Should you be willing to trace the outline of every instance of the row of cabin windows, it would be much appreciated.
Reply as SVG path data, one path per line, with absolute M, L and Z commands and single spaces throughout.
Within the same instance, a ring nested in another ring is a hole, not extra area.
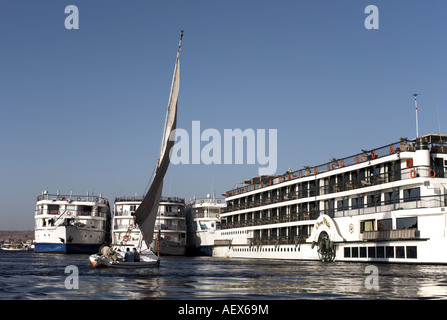
M 399 190 L 392 191 L 383 193 L 383 201 L 382 198 L 382 194 L 378 192 L 370 195 L 360 195 L 357 197 L 338 200 L 330 199 L 323 202 L 324 207 L 321 211 L 320 205 L 320 201 L 316 201 L 308 202 L 268 209 L 245 213 L 226 217 L 226 223 L 230 224 L 234 222 L 241 222 L 253 220 L 273 218 L 281 218 L 287 216 L 293 216 L 303 214 L 311 214 L 313 219 L 316 219 L 318 213 L 323 212 L 330 215 L 337 211 L 343 211 L 351 209 L 357 209 L 364 208 L 366 203 L 366 207 L 372 207 L 397 203 L 401 201 L 406 202 L 415 201 L 421 199 L 419 186 L 418 188 L 403 189 L 403 199 L 399 195 Z M 302 219 L 309 219 L 309 216 Z M 351 206 L 348 205 L 350 201 Z
M 360 222 L 360 233 L 371 231 L 375 231 L 377 230 L 382 231 L 393 230 L 393 222 L 391 218 L 383 219 L 374 220 L 376 219 L 365 220 Z M 417 217 L 407 217 L 405 218 L 396 218 L 396 224 L 395 229 L 418 229 L 418 222 Z
M 371 246 L 369 247 L 344 247 L 344 258 L 370 258 L 368 259 L 377 258 L 398 258 L 417 259 L 417 246 L 379 246 L 375 247 Z
M 265 203 L 266 202 L 287 200 L 310 197 L 349 190 L 399 180 L 401 179 L 401 163 L 399 159 L 398 161 L 390 162 L 331 176 L 326 178 L 308 181 L 287 186 L 267 191 L 228 201 L 227 206 L 229 210 L 238 209 L 242 205 Z
M 50 205 L 41 205 L 37 206 L 37 210 L 39 210 L 42 212 L 46 209 L 46 213 L 53 214 L 60 214 L 66 211 L 67 212 L 71 212 L 76 213 L 74 212 L 82 213 L 85 215 L 87 215 L 96 209 L 98 212 L 103 213 L 107 213 L 108 209 L 107 207 L 98 206 L 98 207 L 89 206 L 75 205 L 52 205 L 48 204 Z
M 360 195 L 354 198 L 337 200 L 337 211 L 342 211 L 352 209 L 357 209 L 365 207 L 365 198 L 366 200 L 366 206 L 369 207 L 379 206 L 383 204 L 387 205 L 395 203 L 399 203 L 402 199 L 404 203 L 405 202 L 416 201 L 421 199 L 420 190 L 419 186 L 418 188 L 403 189 L 403 198 L 401 198 L 399 190 L 395 190 L 383 193 L 383 201 L 382 198 L 382 194 L 378 192 L 368 195 Z M 335 209 L 333 206 L 335 200 L 331 199 L 332 200 L 328 200 L 328 210 Z M 351 202 L 351 207 L 349 207 L 349 199 Z

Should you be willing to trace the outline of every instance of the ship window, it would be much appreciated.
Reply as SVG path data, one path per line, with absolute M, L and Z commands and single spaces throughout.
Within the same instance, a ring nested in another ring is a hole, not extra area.
M 381 197 L 380 193 L 377 192 L 377 193 L 370 195 L 367 196 L 367 207 L 372 207 L 380 205 L 380 197 Z
M 394 258 L 394 247 L 392 246 L 386 246 L 386 258 Z
M 406 202 L 420 200 L 420 188 L 413 188 L 411 189 L 405 189 L 404 192 L 404 202 Z
M 377 220 L 377 224 L 378 230 L 392 230 L 392 219 L 380 219 L 382 220 Z
M 396 228 L 399 229 L 417 229 L 417 217 L 410 217 L 408 218 L 397 218 L 396 221 Z
M 415 258 L 413 259 L 417 258 L 417 247 L 415 246 L 407 246 L 406 249 L 406 254 L 407 258 Z
M 396 258 L 405 258 L 405 248 L 402 246 L 396 246 Z
M 352 257 L 354 258 L 358 258 L 358 247 L 352 247 Z
M 344 257 L 346 258 L 350 258 L 351 256 L 351 251 L 350 249 L 352 248 L 348 247 L 345 247 L 344 250 Z
M 357 198 L 352 198 L 351 203 L 352 201 L 352 209 L 364 208 L 362 207 L 364 207 L 364 196 L 360 196 Z
M 366 247 L 360 247 L 360 257 L 362 258 L 366 258 L 367 256 L 367 252 Z
M 338 200 L 337 203 L 337 211 L 349 210 L 348 209 L 348 199 L 344 199 L 342 200 Z
M 374 247 L 368 247 L 368 257 L 371 258 L 376 258 L 376 248 Z
M 48 205 L 48 213 L 51 214 L 58 214 L 59 209 L 59 205 Z
M 399 202 L 399 191 L 397 190 L 393 190 L 395 191 L 387 192 L 385 194 L 385 204 L 391 204 Z
M 377 247 L 377 258 L 383 258 L 385 257 L 384 252 L 384 248 L 382 245 L 381 247 Z
M 360 222 L 360 232 L 363 233 L 365 231 L 374 231 L 375 229 L 375 220 L 365 220 Z

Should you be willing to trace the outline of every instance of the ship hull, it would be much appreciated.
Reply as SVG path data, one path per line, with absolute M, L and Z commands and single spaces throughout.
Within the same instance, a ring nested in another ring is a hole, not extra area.
M 74 226 L 58 226 L 60 227 L 48 228 L 43 228 L 36 231 L 36 239 L 40 239 L 35 241 L 35 252 L 62 253 L 96 253 L 105 241 L 106 233 L 101 230 L 97 230 L 89 228 L 78 228 Z

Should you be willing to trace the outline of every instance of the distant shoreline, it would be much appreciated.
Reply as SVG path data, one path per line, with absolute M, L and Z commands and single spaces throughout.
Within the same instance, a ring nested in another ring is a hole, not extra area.
M 0 230 L 0 242 L 13 240 L 11 241 L 21 241 L 34 240 L 34 230 Z

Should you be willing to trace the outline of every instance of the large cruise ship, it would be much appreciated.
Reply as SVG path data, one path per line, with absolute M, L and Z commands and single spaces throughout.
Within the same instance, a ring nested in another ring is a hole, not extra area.
M 50 194 L 45 190 L 41 195 L 37 197 L 35 216 L 35 252 L 78 253 L 93 253 L 97 252 L 101 245 L 109 241 L 110 229 L 110 209 L 108 200 L 101 196 L 90 196 L 72 195 Z
M 341 159 L 335 159 L 328 163 L 276 176 L 251 178 L 241 187 L 226 192 L 227 209 L 221 216 L 222 229 L 218 233 L 213 250 L 213 256 L 272 259 L 296 259 L 334 261 L 425 263 L 447 263 L 447 181 L 446 177 L 447 157 L 447 135 L 430 134 L 411 140 L 403 138 L 398 142 Z
M 156 253 L 159 249 L 161 255 L 184 255 L 186 250 L 186 241 L 185 202 L 183 198 L 173 197 L 162 197 L 159 203 L 159 207 L 154 229 L 154 239 L 151 245 L 151 249 Z M 135 212 L 141 203 L 143 199 L 142 197 L 117 197 L 114 203 L 114 213 L 112 225 L 112 245 L 119 246 L 144 247 L 144 243 L 139 228 L 135 222 Z

